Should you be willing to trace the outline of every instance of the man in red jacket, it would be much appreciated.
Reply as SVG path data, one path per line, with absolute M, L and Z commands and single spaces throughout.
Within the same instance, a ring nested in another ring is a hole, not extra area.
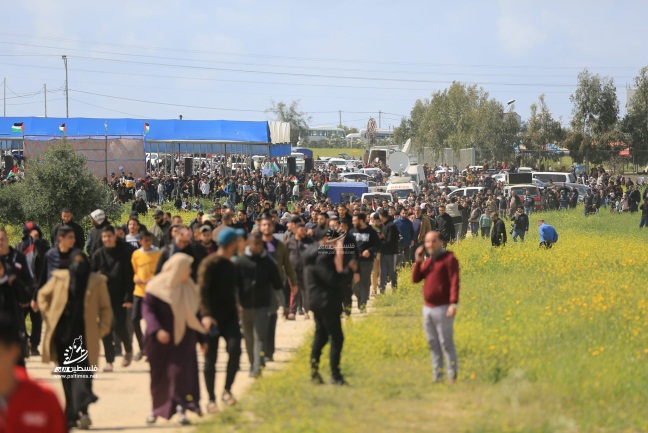
M 453 336 L 453 325 L 459 297 L 459 264 L 453 253 L 443 249 L 443 241 L 437 231 L 430 231 L 425 235 L 424 245 L 417 249 L 415 255 L 415 264 L 412 271 L 412 279 L 415 284 L 424 279 L 423 293 L 425 302 L 423 309 L 424 325 L 428 342 L 432 356 L 434 381 L 438 382 L 442 380 L 443 356 L 442 345 L 445 352 L 447 367 L 448 384 L 454 384 L 457 377 L 457 359 Z
M 57 398 L 54 392 L 29 378 L 24 368 L 15 366 L 21 352 L 19 332 L 16 324 L 4 314 L 0 314 L 0 432 L 7 433 L 63 433 L 67 432 L 66 420 Z

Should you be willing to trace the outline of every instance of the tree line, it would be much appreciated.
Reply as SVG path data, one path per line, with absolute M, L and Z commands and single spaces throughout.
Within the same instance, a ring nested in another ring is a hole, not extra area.
M 628 149 L 637 164 L 648 163 L 648 67 L 644 67 L 634 81 L 635 91 L 629 103 L 629 110 L 623 118 L 619 114 L 619 103 L 613 78 L 593 74 L 586 69 L 578 74 L 576 91 L 569 97 L 572 104 L 572 117 L 568 127 L 563 127 L 560 121 L 555 119 L 546 105 L 544 95 L 540 95 L 538 101 L 530 106 L 530 115 L 527 121 L 521 122 L 510 104 L 506 106 L 492 97 L 481 87 L 455 82 L 448 88 L 433 93 L 429 99 L 420 99 L 415 102 L 409 118 L 403 118 L 395 131 L 395 142 L 402 143 L 411 138 L 414 149 L 431 148 L 438 153 L 445 148 L 459 149 L 475 147 L 492 160 L 511 160 L 516 146 L 523 146 L 527 151 L 536 152 L 543 150 L 547 144 L 554 144 L 568 149 L 574 162 L 600 164 L 617 157 L 620 151 Z

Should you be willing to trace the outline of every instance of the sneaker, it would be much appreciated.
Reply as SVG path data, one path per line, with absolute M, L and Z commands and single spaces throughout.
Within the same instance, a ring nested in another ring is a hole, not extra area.
M 83 414 L 85 415 L 82 415 L 78 422 L 77 427 L 82 430 L 88 430 L 92 424 L 92 422 L 88 414 Z
M 303 309 L 299 309 L 298 314 L 299 315 L 301 316 L 305 314 L 304 310 Z
M 179 421 L 180 425 L 184 426 L 188 426 L 192 424 L 185 414 L 181 414 L 180 417 Z
M 127 352 L 124 356 L 121 366 L 125 368 L 126 367 L 128 367 L 131 363 L 133 359 L 133 353 L 131 352 Z
M 41 354 L 38 349 L 37 347 L 32 347 L 32 349 L 30 351 L 30 355 L 33 356 L 41 356 Z
M 296 318 L 295 314 L 291 313 L 287 315 L 287 320 L 292 321 L 296 320 Z
M 144 353 L 141 351 L 139 351 L 134 355 L 133 360 L 135 361 L 139 361 L 144 357 Z
M 155 423 L 158 417 L 152 414 L 146 418 L 146 424 L 151 425 Z
M 108 372 L 113 372 L 113 364 L 111 363 L 107 363 L 103 370 L 103 372 L 110 373 Z

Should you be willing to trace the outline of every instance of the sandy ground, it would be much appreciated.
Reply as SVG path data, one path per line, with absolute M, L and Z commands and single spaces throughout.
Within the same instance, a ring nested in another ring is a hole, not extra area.
M 151 409 L 151 401 L 149 391 L 150 380 L 148 364 L 145 360 L 134 362 L 127 368 L 121 368 L 121 357 L 116 358 L 115 371 L 111 373 L 103 373 L 104 360 L 102 355 L 97 378 L 93 382 L 93 390 L 99 398 L 98 402 L 90 406 L 90 414 L 93 424 L 91 429 L 97 431 L 113 431 L 127 433 L 146 432 L 186 432 L 195 431 L 194 427 L 181 427 L 177 420 L 177 416 L 168 421 L 160 419 L 152 426 L 146 425 L 145 420 Z M 297 321 L 286 321 L 280 316 L 277 327 L 276 350 L 274 357 L 275 361 L 268 364 L 264 372 L 266 375 L 285 367 L 297 348 L 304 340 L 309 331 L 313 329 L 313 320 L 305 320 L 303 316 L 297 316 Z M 42 364 L 40 357 L 31 357 L 27 363 L 28 372 L 33 377 L 42 380 L 57 391 L 63 406 L 64 398 L 60 379 L 52 377 L 53 365 Z M 234 395 L 238 399 L 244 398 L 245 391 L 252 385 L 255 379 L 250 378 L 248 374 L 250 365 L 242 342 L 243 354 L 241 358 L 241 365 L 232 390 Z M 217 366 L 216 390 L 219 401 L 222 393 L 225 376 L 225 368 L 228 357 L 224 347 L 224 340 L 221 338 Z M 199 366 L 201 386 L 201 406 L 206 413 L 207 395 L 204 383 L 202 354 L 199 350 Z M 190 412 L 187 416 L 194 424 L 202 419 Z

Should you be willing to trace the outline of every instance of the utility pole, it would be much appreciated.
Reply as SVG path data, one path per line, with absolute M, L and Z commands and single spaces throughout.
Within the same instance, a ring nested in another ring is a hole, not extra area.
M 3 112 L 3 116 L 6 117 L 6 78 L 4 78 L 3 81 L 3 86 L 4 90 L 3 97 L 3 104 L 4 108 Z
M 68 73 L 67 60 L 67 56 L 62 54 L 62 58 L 65 66 L 65 77 L 66 75 L 65 81 L 65 85 L 66 105 L 66 118 L 70 117 L 69 116 L 69 100 L 68 95 L 69 97 L 68 82 Z
M 342 128 L 342 112 L 343 111 L 339 110 L 339 127 Z
M 381 126 L 381 111 L 379 111 L 379 117 L 378 115 L 379 119 L 379 124 L 378 126 L 380 130 Z
M 47 117 L 47 95 L 46 82 L 44 85 L 44 113 L 46 119 Z

